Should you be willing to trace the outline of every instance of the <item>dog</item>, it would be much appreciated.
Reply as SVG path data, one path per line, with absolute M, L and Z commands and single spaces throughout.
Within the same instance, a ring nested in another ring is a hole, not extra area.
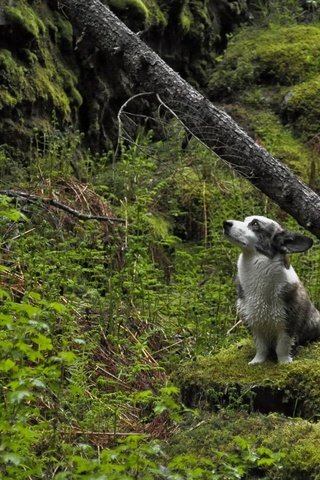
M 257 364 L 265 362 L 271 353 L 275 352 L 279 363 L 292 363 L 291 351 L 293 346 L 305 343 L 320 338 L 320 314 L 309 298 L 305 289 L 288 259 L 288 253 L 306 252 L 314 243 L 311 238 L 300 234 L 284 230 L 277 222 L 263 216 L 248 216 L 244 221 L 228 220 L 224 221 L 223 226 L 225 238 L 241 248 L 242 252 L 238 258 L 236 284 L 238 297 L 237 306 L 241 319 L 251 332 L 255 342 L 256 354 L 249 364 Z

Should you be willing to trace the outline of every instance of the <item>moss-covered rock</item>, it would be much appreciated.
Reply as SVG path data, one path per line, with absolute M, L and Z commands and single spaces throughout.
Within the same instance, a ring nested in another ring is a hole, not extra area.
M 248 361 L 254 356 L 254 348 L 252 340 L 247 339 L 211 357 L 204 357 L 182 366 L 177 376 L 177 380 L 181 388 L 184 402 L 190 406 L 202 405 L 204 407 L 215 409 L 222 405 L 231 404 L 238 406 L 247 405 L 248 409 L 264 412 L 280 412 L 292 416 L 301 416 L 305 418 L 315 418 L 319 415 L 320 407 L 320 344 L 316 343 L 306 347 L 299 348 L 292 364 L 285 365 L 275 363 L 271 361 L 256 366 L 248 365 Z
M 289 26 L 271 25 L 267 28 L 251 27 L 245 28 L 232 38 L 225 53 L 221 58 L 210 82 L 211 94 L 216 97 L 221 93 L 225 95 L 245 90 L 254 85 L 291 85 L 305 81 L 320 71 L 320 61 L 318 53 L 320 46 L 320 25 L 293 25 Z
M 283 110 L 285 113 L 287 118 L 294 126 L 296 132 L 308 140 L 310 139 L 319 133 L 320 109 L 320 70 L 319 74 L 307 81 L 292 87 L 287 94 L 284 100 Z
M 226 473 L 221 478 L 271 479 L 286 480 L 319 479 L 320 471 L 320 453 L 319 449 L 320 433 L 320 426 L 301 419 L 290 419 L 277 414 L 262 415 L 227 409 L 214 414 L 204 414 L 190 422 L 186 421 L 181 432 L 170 439 L 168 453 L 171 457 L 188 454 L 197 457 L 201 463 L 201 458 L 210 458 L 219 474 Z M 241 467 L 242 475 L 234 476 L 237 467 Z M 186 455 L 185 462 L 189 461 Z
M 45 24 L 32 8 L 24 1 L 19 1 L 13 5 L 4 7 L 4 12 L 8 22 L 14 26 L 18 26 L 22 30 L 26 32 L 36 39 L 36 40 L 40 40 L 40 35 L 44 34 L 46 30 Z
M 136 14 L 140 15 L 142 19 L 146 26 L 151 26 L 160 25 L 165 26 L 168 20 L 165 12 L 161 8 L 159 4 L 156 0 L 108 0 L 104 3 L 106 3 L 115 9 L 121 11 L 130 10 L 136 12 Z
M 26 156 L 32 139 L 34 128 L 39 133 L 44 126 L 50 130 L 58 127 L 63 128 L 71 124 L 82 101 L 78 88 L 75 64 L 63 56 L 63 52 L 71 51 L 72 33 L 72 28 L 69 22 L 56 12 L 51 10 L 45 3 L 29 3 L 25 0 L 18 0 L 2 9 L 7 23 L 0 28 L 0 108 L 1 112 L 0 131 L 1 144 L 20 146 L 16 156 Z M 43 134 L 49 134 L 47 129 Z

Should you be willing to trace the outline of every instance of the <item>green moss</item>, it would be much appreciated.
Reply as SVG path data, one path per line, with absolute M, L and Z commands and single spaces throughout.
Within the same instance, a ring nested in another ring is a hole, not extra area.
M 170 439 L 167 451 L 170 457 L 187 453 L 199 457 L 210 458 L 215 464 L 218 469 L 222 462 L 231 466 L 241 465 L 247 474 L 243 477 L 252 479 L 259 478 L 285 480 L 318 479 L 320 472 L 320 452 L 319 448 L 320 434 L 320 426 L 301 419 L 289 419 L 277 414 L 264 415 L 227 410 L 223 410 L 216 414 L 205 414 L 192 421 L 186 421 L 183 427 L 183 431 Z M 269 448 L 275 456 L 280 452 L 283 454 L 280 464 L 263 465 L 259 468 L 246 460 L 253 460 L 261 447 Z M 241 448 L 236 440 L 239 436 L 244 439 L 245 448 Z M 225 476 L 221 478 L 237 478 Z
M 83 100 L 81 95 L 77 88 L 77 77 L 70 71 L 66 69 L 61 70 L 61 64 L 59 69 L 62 76 L 64 89 L 68 96 L 69 102 L 73 105 L 71 106 L 80 107 L 82 104 Z
M 24 49 L 25 63 L 17 59 L 9 50 L 0 50 L 0 77 L 1 81 L 0 96 L 0 108 L 16 106 L 23 102 L 34 103 L 46 101 L 55 109 L 62 120 L 69 120 L 72 108 L 81 106 L 82 98 L 77 88 L 77 79 L 75 75 L 64 63 L 54 47 L 49 41 L 44 23 L 36 13 L 22 1 L 14 9 L 18 10 L 20 16 L 26 19 L 27 31 L 37 38 L 37 48 L 36 53 L 28 49 Z M 72 42 L 72 29 L 68 21 L 62 20 L 56 23 L 60 41 L 63 37 L 65 41 Z M 48 24 L 52 23 L 51 13 L 45 9 L 42 13 L 47 18 Z M 52 16 L 55 21 L 60 16 L 55 12 Z M 13 18 L 12 10 L 9 19 Z
M 211 93 L 216 98 L 224 96 L 229 99 L 237 94 L 237 105 L 230 106 L 231 114 L 235 111 L 236 119 L 242 121 L 245 128 L 267 149 L 276 157 L 283 161 L 307 181 L 312 157 L 311 150 L 302 143 L 317 134 L 320 117 L 320 58 L 318 54 L 320 47 L 320 24 L 283 26 L 274 24 L 264 28 L 252 27 L 244 28 L 232 38 L 224 55 L 218 59 L 218 64 L 210 82 Z M 242 114 L 236 117 L 240 99 Z
M 300 348 L 292 364 L 286 365 L 269 362 L 257 366 L 248 365 L 248 361 L 254 356 L 253 342 L 249 338 L 223 351 L 212 357 L 205 357 L 181 367 L 177 377 L 179 383 L 184 393 L 184 399 L 188 404 L 203 403 L 211 408 L 224 402 L 233 403 L 239 406 L 243 404 L 255 409 L 266 411 L 275 411 L 284 412 L 290 415 L 300 415 L 308 418 L 318 414 L 320 407 L 320 364 L 319 360 L 320 344 L 314 344 L 304 348 Z
M 292 130 L 282 124 L 279 117 L 269 109 L 264 110 L 248 109 L 246 110 L 251 127 L 260 141 L 269 152 L 277 158 L 285 163 L 298 174 L 307 181 L 310 168 L 310 162 L 311 154 L 310 149 L 301 143 L 298 139 L 294 137 Z
M 37 39 L 39 39 L 39 36 L 45 33 L 46 28 L 42 20 L 37 16 L 32 8 L 24 1 L 20 0 L 15 6 L 8 6 L 4 8 L 4 12 L 9 22 L 17 25 Z
M 184 31 L 187 32 L 189 31 L 194 20 L 194 19 L 189 7 L 189 3 L 185 3 L 187 4 L 184 4 L 180 14 L 180 23 Z
M 313 137 L 319 132 L 320 110 L 320 75 L 318 75 L 308 81 L 292 87 L 286 97 L 284 111 L 294 126 L 296 131 L 307 140 Z
M 113 7 L 120 10 L 126 9 L 129 5 L 130 6 L 134 8 L 141 13 L 143 17 L 147 20 L 149 16 L 149 11 L 144 1 L 142 0 L 109 0 L 109 4 Z
M 55 43 L 60 45 L 66 43 L 70 47 L 72 47 L 73 39 L 73 28 L 71 23 L 64 17 L 60 14 L 55 11 L 49 13 L 46 19 L 46 23 L 48 27 L 54 34 L 55 39 Z
M 1 49 L 0 52 L 0 78 L 1 82 L 0 91 L 0 109 L 6 107 L 6 106 L 13 107 L 23 99 L 23 92 L 26 85 L 25 75 L 26 73 L 26 69 L 16 61 L 9 50 Z
M 242 29 L 230 42 L 224 56 L 220 58 L 217 68 L 210 81 L 210 88 L 213 95 L 217 95 L 228 86 L 233 92 L 246 89 L 251 85 L 277 83 L 288 85 L 306 80 L 320 70 L 320 58 L 318 54 L 320 47 L 320 25 L 298 25 L 286 26 L 272 25 L 264 29 L 253 27 Z
M 159 25 L 166 26 L 168 21 L 166 12 L 162 10 L 156 0 L 106 0 L 106 3 L 110 5 L 114 8 L 120 10 L 124 10 L 131 7 L 139 13 L 140 13 L 143 18 L 145 23 L 148 26 L 155 25 Z
M 1 88 L 0 91 L 0 109 L 4 108 L 6 106 L 10 107 L 14 107 L 16 105 L 17 101 L 17 99 L 13 96 L 6 90 Z

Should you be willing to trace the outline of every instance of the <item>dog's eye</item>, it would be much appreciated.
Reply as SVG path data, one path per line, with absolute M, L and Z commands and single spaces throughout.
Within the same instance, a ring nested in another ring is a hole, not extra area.
M 257 221 L 259 220 L 253 220 L 251 223 L 251 228 L 254 230 L 259 230 L 260 226 L 259 222 Z

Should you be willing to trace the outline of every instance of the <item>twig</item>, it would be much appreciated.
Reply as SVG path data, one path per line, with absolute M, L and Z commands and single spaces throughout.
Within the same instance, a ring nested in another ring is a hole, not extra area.
M 226 335 L 229 335 L 238 325 L 242 323 L 242 320 L 241 319 L 237 321 L 226 333 Z
M 168 350 L 178 345 L 184 341 L 186 339 L 182 338 L 184 339 L 181 339 L 172 344 L 171 344 L 168 346 L 162 348 L 154 352 L 153 351 L 153 355 L 157 354 L 164 351 Z
M 0 190 L 0 194 L 15 198 L 22 198 L 29 202 L 33 203 L 39 201 L 47 205 L 49 205 L 67 212 L 76 217 L 82 220 L 94 220 L 105 221 L 111 223 L 115 222 L 120 223 L 124 223 L 125 221 L 119 218 L 101 215 L 95 215 L 85 214 L 74 209 L 69 206 L 62 203 L 52 198 L 46 198 L 39 196 L 22 192 L 11 190 Z
M 212 153 L 212 149 L 206 145 L 206 143 L 200 139 L 200 137 L 195 134 L 195 132 L 190 129 L 181 119 L 178 114 L 169 107 L 161 98 L 159 94 L 156 95 L 156 96 L 159 102 L 166 110 L 170 112 L 172 116 L 178 120 L 178 121 L 187 132 L 193 137 L 204 147 L 209 151 Z
M 120 108 L 117 115 L 118 125 L 118 139 L 117 144 L 114 155 L 113 156 L 113 161 L 112 166 L 114 170 L 115 166 L 115 161 L 117 157 L 119 151 L 121 147 L 121 142 L 123 135 L 122 123 L 121 116 L 123 113 L 125 107 L 133 100 L 139 97 L 147 95 L 152 95 L 155 93 L 153 92 L 141 92 L 139 93 L 134 95 L 129 98 Z
M 105 432 L 87 431 L 77 430 L 74 430 L 70 431 L 59 431 L 60 434 L 65 435 L 85 435 L 104 436 L 125 436 L 136 435 L 136 432 Z

